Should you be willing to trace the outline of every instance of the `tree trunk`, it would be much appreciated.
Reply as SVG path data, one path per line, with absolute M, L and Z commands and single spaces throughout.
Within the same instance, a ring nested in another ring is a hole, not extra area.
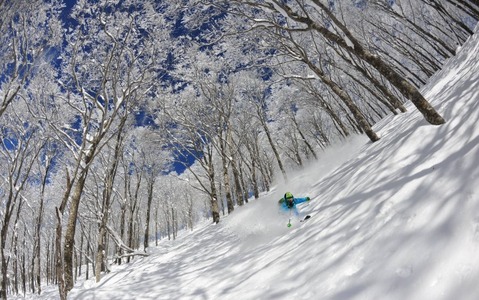
M 251 154 L 250 152 L 252 161 L 251 172 L 251 180 L 253 187 L 253 194 L 255 199 L 258 199 L 259 197 L 259 189 L 256 172 L 256 159 L 252 153 Z
M 159 228 L 158 211 L 158 204 L 155 209 L 155 246 L 158 246 L 158 240 Z
M 153 197 L 153 189 L 155 180 L 154 178 L 154 174 L 152 174 L 152 178 L 148 181 L 148 196 L 147 205 L 145 225 L 144 240 L 144 250 L 146 253 L 148 246 L 149 248 L 149 242 L 150 222 L 151 208 Z
M 1 282 L 1 286 L 0 295 L 2 300 L 6 300 L 7 298 L 7 282 L 8 278 L 7 274 L 8 274 L 7 262 L 5 254 L 5 247 L 3 241 L 3 236 L 0 242 L 0 246 L 1 266 L 2 275 Z M 2 236 L 4 234 L 2 229 Z
M 134 228 L 135 230 L 135 221 L 136 213 L 138 205 L 139 193 L 140 188 L 142 179 L 142 173 L 137 170 L 136 177 L 137 175 L 137 180 L 134 193 L 135 194 L 131 195 L 131 188 L 129 188 L 130 193 L 129 194 L 130 205 L 129 206 L 130 210 L 129 211 L 130 213 L 128 223 L 128 247 L 131 249 L 135 249 L 135 240 L 134 242 L 135 233 Z M 134 256 L 128 256 L 127 260 L 128 264 Z
M 317 155 L 314 149 L 310 143 L 308 141 L 302 131 L 294 115 L 292 115 L 292 120 L 294 124 L 296 129 L 300 135 L 302 141 L 306 146 L 309 151 L 310 151 L 314 158 L 315 159 L 317 160 Z
M 188 226 L 190 230 L 193 230 L 194 228 L 194 221 L 193 200 L 189 194 L 186 194 L 185 197 L 187 200 L 187 206 L 188 204 L 187 210 L 188 208 L 187 214 L 188 212 L 187 218 Z
M 242 190 L 242 186 L 240 182 L 240 176 L 238 170 L 236 166 L 236 162 L 232 156 L 232 160 L 230 162 L 233 178 L 234 187 L 233 189 L 236 201 L 237 206 L 243 206 L 244 202 Z
M 56 255 L 55 260 L 55 269 L 57 282 L 59 289 L 59 295 L 61 300 L 67 300 L 67 291 L 65 286 L 64 273 L 64 267 L 62 251 L 62 214 L 61 209 L 57 208 L 56 210 L 57 222 L 56 232 L 55 245 L 55 251 Z
M 73 269 L 74 243 L 77 220 L 79 206 L 86 179 L 88 172 L 88 168 L 81 171 L 78 181 L 75 186 L 71 200 L 69 215 L 67 226 L 64 239 L 63 255 L 64 265 L 64 273 L 65 289 L 67 293 L 73 288 L 74 284 Z M 86 159 L 87 165 L 88 165 L 89 160 L 88 156 Z
M 278 164 L 278 166 L 280 170 L 283 175 L 284 180 L 286 181 L 288 180 L 286 172 L 283 166 L 283 164 L 278 151 L 274 142 L 273 141 L 271 134 L 267 125 L 265 121 L 262 116 L 259 116 L 261 123 L 266 135 L 271 148 Z
M 212 162 L 210 157 L 210 162 L 209 167 L 210 167 L 208 175 L 209 180 L 210 184 L 210 200 L 213 222 L 217 224 L 220 220 L 219 207 L 218 208 L 217 196 L 216 187 L 214 177 L 215 177 L 214 170 Z
M 167 206 L 165 210 L 164 212 L 165 212 L 166 223 L 167 229 L 166 227 L 167 231 L 168 240 L 171 240 L 171 227 L 170 222 L 171 224 L 170 217 L 170 211 Z
M 177 224 L 176 225 L 177 220 L 175 216 L 175 211 L 172 205 L 171 208 L 172 224 L 172 228 L 173 240 L 176 240 L 176 234 L 177 234 L 176 230 Z
M 27 289 L 26 285 L 27 281 L 26 262 L 26 254 L 27 248 L 26 241 L 25 237 L 27 236 L 27 231 L 25 227 L 24 231 L 23 240 L 22 247 L 23 245 L 22 258 L 21 266 L 22 282 L 22 291 L 25 299 L 26 293 L 26 289 Z
M 97 245 L 97 249 L 95 271 L 95 279 L 97 283 L 101 280 L 101 273 L 104 269 L 104 263 L 103 263 L 105 255 L 105 244 L 106 230 L 105 226 L 100 226 L 100 228 L 97 239 L 98 239 Z
M 228 214 L 231 214 L 234 210 L 234 205 L 231 193 L 230 181 L 228 169 L 228 159 L 225 153 L 224 152 L 224 144 L 222 143 L 221 142 L 222 146 L 221 146 L 223 154 L 221 155 L 222 157 L 223 178 L 223 182 L 225 190 L 226 199 L 227 207 Z
M 125 239 L 125 232 L 126 230 L 125 226 L 126 220 L 127 206 L 126 202 L 127 196 L 127 184 L 125 181 L 125 187 L 124 198 L 123 202 L 121 206 L 120 223 L 120 235 L 121 239 Z M 117 263 L 119 266 L 122 262 L 122 258 L 121 258 L 123 251 L 122 247 L 117 246 Z

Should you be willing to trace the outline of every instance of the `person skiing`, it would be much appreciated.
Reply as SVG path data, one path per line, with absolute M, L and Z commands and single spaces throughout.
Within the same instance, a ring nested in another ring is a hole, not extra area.
M 293 212 L 296 217 L 299 215 L 296 205 L 305 202 L 310 201 L 310 197 L 296 198 L 290 192 L 286 192 L 283 197 L 278 202 L 279 206 L 280 204 L 280 209 L 284 212 L 289 212 L 290 216 L 289 222 L 288 223 L 288 227 L 292 226 L 291 225 L 291 216 Z M 304 219 L 305 220 L 309 218 L 311 216 L 307 215 Z
M 283 198 L 281 198 L 278 202 L 280 206 L 283 211 L 288 211 L 293 210 L 296 215 L 298 214 L 297 207 L 296 209 L 296 204 L 302 203 L 308 201 L 310 201 L 310 197 L 299 198 L 295 198 L 290 192 L 286 192 Z

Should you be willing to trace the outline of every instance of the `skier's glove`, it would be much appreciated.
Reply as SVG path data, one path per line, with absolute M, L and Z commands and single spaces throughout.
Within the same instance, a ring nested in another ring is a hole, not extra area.
M 311 200 L 310 197 L 306 197 L 306 200 L 309 201 Z

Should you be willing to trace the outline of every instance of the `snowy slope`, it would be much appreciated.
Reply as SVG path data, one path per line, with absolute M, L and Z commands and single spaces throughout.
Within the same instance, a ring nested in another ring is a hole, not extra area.
M 185 233 L 175 241 L 162 241 L 149 257 L 136 259 L 133 263 L 117 267 L 98 284 L 91 281 L 79 282 L 68 299 L 366 299 L 410 300 L 415 299 L 479 299 L 479 167 L 479 61 L 479 35 L 475 34 L 462 48 L 460 53 L 432 78 L 423 92 L 448 122 L 443 126 L 430 126 L 411 105 L 407 113 L 384 120 L 375 127 L 382 139 L 373 144 L 362 137 L 355 138 L 346 145 L 326 152 L 317 164 L 295 175 L 289 184 L 278 183 L 274 189 L 224 219 L 217 225 L 205 223 L 190 233 Z M 288 190 L 296 196 L 311 196 L 314 200 L 300 208 L 303 213 L 310 213 L 313 217 L 305 223 L 294 222 L 292 229 L 285 226 L 289 217 L 278 214 L 275 203 Z M 56 291 L 49 291 L 40 298 L 57 300 Z

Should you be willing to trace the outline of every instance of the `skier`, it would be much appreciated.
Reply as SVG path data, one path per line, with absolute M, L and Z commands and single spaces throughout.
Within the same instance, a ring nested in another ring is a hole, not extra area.
M 280 209 L 284 212 L 289 212 L 290 216 L 289 222 L 288 223 L 288 227 L 292 226 L 291 225 L 291 216 L 294 212 L 295 217 L 299 215 L 296 205 L 297 204 L 302 203 L 308 201 L 310 201 L 310 197 L 299 198 L 295 198 L 290 192 L 285 192 L 284 197 L 279 200 L 278 203 L 280 205 Z M 307 219 L 311 216 L 307 215 L 302 221 Z

